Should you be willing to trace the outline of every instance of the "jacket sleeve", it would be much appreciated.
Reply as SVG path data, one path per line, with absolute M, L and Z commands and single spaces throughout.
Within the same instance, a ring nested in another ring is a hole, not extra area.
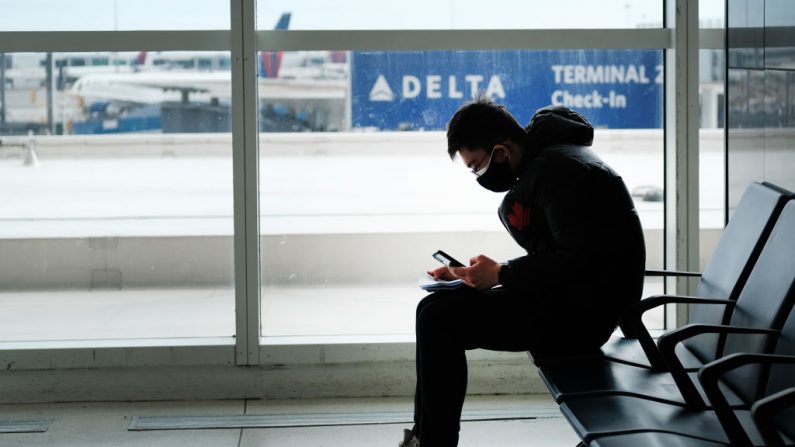
M 540 190 L 536 207 L 540 208 L 554 239 L 554 247 L 525 255 L 511 260 L 500 271 L 500 282 L 504 287 L 524 288 L 537 281 L 560 283 L 562 281 L 581 281 L 584 277 L 598 276 L 600 269 L 598 254 L 605 234 L 601 234 L 604 227 L 602 221 L 606 210 L 599 210 L 601 188 L 595 176 L 589 174 L 586 167 L 583 172 L 578 172 L 576 176 L 562 175 L 556 169 L 542 179 L 537 179 L 536 185 Z

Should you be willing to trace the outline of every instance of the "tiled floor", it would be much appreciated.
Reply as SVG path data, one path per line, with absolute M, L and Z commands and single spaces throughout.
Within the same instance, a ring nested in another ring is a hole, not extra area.
M 46 433 L 30 434 L 0 434 L 0 446 L 99 446 L 194 447 L 211 446 L 215 447 L 268 446 L 284 447 L 383 446 L 396 447 L 405 424 L 253 429 L 180 430 L 136 432 L 128 431 L 129 423 L 134 416 L 151 416 L 328 413 L 351 413 L 411 411 L 411 400 L 406 398 L 383 399 L 344 399 L 322 400 L 252 401 L 233 400 L 224 401 L 174 402 L 37 404 L 13 405 L 0 405 L 0 421 L 45 418 L 55 418 L 54 422 Z M 553 412 L 556 416 L 533 419 L 462 423 L 460 447 L 490 446 L 508 447 L 515 446 L 573 447 L 579 441 L 565 421 Z M 469 396 L 464 410 L 517 410 L 538 409 L 542 413 L 557 406 L 546 396 Z

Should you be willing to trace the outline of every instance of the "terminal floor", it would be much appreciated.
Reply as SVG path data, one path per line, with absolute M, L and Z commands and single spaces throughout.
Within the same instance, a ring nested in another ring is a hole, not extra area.
M 78 403 L 0 405 L 0 421 L 53 418 L 54 422 L 46 433 L 0 434 L 0 446 L 30 446 L 85 447 L 90 446 L 203 447 L 231 447 L 268 446 L 281 447 L 382 446 L 395 447 L 402 438 L 402 428 L 409 428 L 407 424 L 391 424 L 286 428 L 143 431 L 127 431 L 131 420 L 134 416 L 193 416 L 310 414 L 385 412 L 411 412 L 412 404 L 409 398 L 293 400 L 272 401 L 248 400 L 173 402 Z M 493 446 L 510 447 L 515 446 L 572 447 L 579 440 L 563 418 L 553 411 L 558 406 L 545 395 L 524 395 L 520 396 L 468 396 L 464 410 L 539 410 L 550 415 L 534 419 L 522 419 L 461 423 L 460 447 Z

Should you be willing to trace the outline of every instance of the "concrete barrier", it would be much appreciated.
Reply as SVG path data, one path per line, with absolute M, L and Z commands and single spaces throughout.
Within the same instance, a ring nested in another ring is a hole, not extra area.
M 230 287 L 234 281 L 232 238 L 228 236 L 187 236 L 182 237 L 65 238 L 15 239 L 0 240 L 0 290 L 9 291 L 76 289 L 84 290 L 143 288 Z M 522 251 L 505 232 L 457 232 L 453 233 L 403 233 L 271 235 L 261 237 L 262 282 L 270 286 L 355 285 L 384 283 L 392 285 L 414 283 L 421 272 L 437 264 L 429 255 L 439 247 L 462 258 L 482 252 L 501 260 L 521 255 Z M 648 251 L 648 268 L 661 268 L 662 230 L 646 230 L 645 234 Z M 702 253 L 711 253 L 721 233 L 718 228 L 701 232 Z M 703 266 L 708 256 L 702 256 Z

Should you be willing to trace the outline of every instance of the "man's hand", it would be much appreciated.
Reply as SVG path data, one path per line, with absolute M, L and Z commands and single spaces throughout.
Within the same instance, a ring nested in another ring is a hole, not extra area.
M 432 276 L 434 280 L 443 280 L 448 281 L 455 280 L 456 278 L 445 265 L 434 270 L 425 272 L 429 275 Z
M 470 259 L 470 267 L 449 267 L 448 269 L 455 278 L 459 278 L 464 280 L 465 284 L 477 289 L 490 289 L 498 284 L 500 264 L 485 255 L 479 255 Z

